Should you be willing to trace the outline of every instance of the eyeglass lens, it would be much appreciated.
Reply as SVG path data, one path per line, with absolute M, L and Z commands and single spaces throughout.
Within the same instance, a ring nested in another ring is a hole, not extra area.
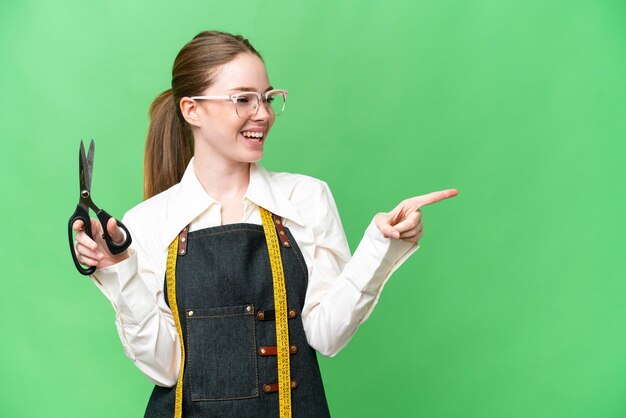
M 242 93 L 237 96 L 236 111 L 240 117 L 246 118 L 256 113 L 259 106 L 259 98 L 254 94 Z M 273 93 L 268 96 L 266 108 L 275 115 L 279 115 L 283 113 L 285 106 L 285 99 L 283 93 Z

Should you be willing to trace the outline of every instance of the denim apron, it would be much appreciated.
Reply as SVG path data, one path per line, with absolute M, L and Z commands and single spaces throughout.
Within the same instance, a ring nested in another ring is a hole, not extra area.
M 275 351 L 277 345 L 274 312 L 273 284 L 265 235 L 261 225 L 240 223 L 202 229 L 188 233 L 186 253 L 178 256 L 176 263 L 176 296 L 186 352 L 183 379 L 183 417 L 279 417 L 277 357 Z M 308 271 L 301 253 L 287 227 L 282 234 L 291 245 L 281 247 L 287 297 L 290 356 L 292 417 L 330 417 L 315 351 L 308 344 L 301 320 L 308 280 Z M 174 416 L 175 388 L 155 386 L 145 413 L 146 418 L 170 418 Z

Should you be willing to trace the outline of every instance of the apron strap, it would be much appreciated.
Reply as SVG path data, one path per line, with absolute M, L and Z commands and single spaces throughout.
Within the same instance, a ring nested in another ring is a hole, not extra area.
M 284 230 L 283 224 L 280 217 L 272 213 L 271 214 L 272 218 L 275 224 L 278 231 L 278 235 L 280 239 L 283 246 L 287 248 L 291 247 L 291 245 L 287 236 Z

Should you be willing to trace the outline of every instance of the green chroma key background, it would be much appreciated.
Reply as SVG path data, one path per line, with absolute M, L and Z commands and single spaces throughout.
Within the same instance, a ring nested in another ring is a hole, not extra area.
M 424 209 L 425 233 L 421 248 L 389 281 L 376 309 L 345 350 L 332 359 L 320 359 L 333 417 L 513 418 L 626 417 L 626 194 L 626 4 L 623 0 L 324 1 L 223 2 L 191 0 L 180 4 L 162 1 L 9 1 L 0 5 L 0 103 L 2 254 L 0 408 L 2 417 L 134 417 L 142 415 L 152 386 L 124 355 L 113 322 L 113 309 L 93 284 L 74 270 L 67 243 L 66 223 L 77 202 L 77 150 L 80 139 L 95 139 L 97 146 L 93 185 L 96 201 L 117 217 L 142 199 L 142 171 L 148 107 L 157 94 L 169 87 L 171 66 L 177 51 L 201 29 L 218 29 L 245 34 L 264 55 L 273 85 L 290 90 L 287 112 L 274 124 L 263 163 L 268 169 L 303 173 L 327 180 L 335 196 L 352 250 L 375 212 L 390 210 L 403 198 L 455 186 L 460 196 Z

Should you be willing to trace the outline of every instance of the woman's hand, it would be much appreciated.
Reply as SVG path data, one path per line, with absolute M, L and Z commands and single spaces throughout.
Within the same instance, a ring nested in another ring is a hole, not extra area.
M 75 221 L 72 226 L 77 233 L 74 244 L 77 257 L 80 263 L 86 266 L 95 266 L 99 269 L 107 267 L 120 262 L 129 257 L 128 250 L 116 255 L 111 254 L 102 236 L 103 232 L 100 222 L 96 219 L 91 219 L 91 228 L 94 239 L 91 239 L 84 230 L 84 224 L 82 220 Z M 118 227 L 115 219 L 112 217 L 108 220 L 107 229 L 109 234 L 114 243 L 123 243 L 125 235 L 122 229 Z
M 408 242 L 417 243 L 421 237 L 423 232 L 422 213 L 420 208 L 426 205 L 432 204 L 448 198 L 456 196 L 459 192 L 455 189 L 448 189 L 414 197 L 404 200 L 389 213 L 380 213 L 375 216 L 374 221 L 381 232 L 385 237 L 395 239 L 401 239 Z

